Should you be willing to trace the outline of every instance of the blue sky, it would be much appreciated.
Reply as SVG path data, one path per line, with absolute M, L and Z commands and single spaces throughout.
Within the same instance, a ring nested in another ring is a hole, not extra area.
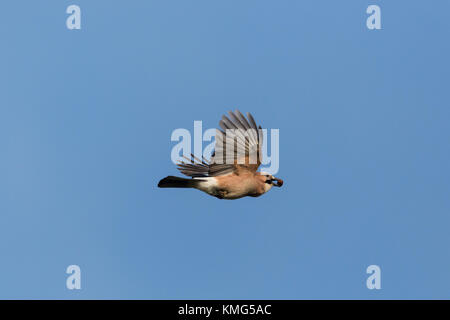
M 2 46 L 0 53 L 0 165 L 0 298 L 56 299 L 341 299 L 450 298 L 450 202 L 449 97 L 449 1 L 179 1 L 14 1 L 3 3 L 0 18 Z M 178 173 L 170 159 L 172 131 L 177 128 L 193 129 L 193 120 L 202 120 L 204 128 L 216 127 L 222 114 L 233 108 L 252 113 L 263 127 L 280 129 L 280 176 L 286 184 L 259 198 L 221 201 L 194 190 L 165 190 L 155 187 L 160 178 Z M 66 268 L 73 263 L 82 267 L 82 290 L 66 290 Z M 82 12 L 82 30 L 68 30 L 65 25 L 67 5 L 78 4 Z M 366 29 L 366 7 L 372 3 L 381 6 L 382 30 Z M 366 289 L 366 267 L 374 263 L 382 268 L 381 290 Z

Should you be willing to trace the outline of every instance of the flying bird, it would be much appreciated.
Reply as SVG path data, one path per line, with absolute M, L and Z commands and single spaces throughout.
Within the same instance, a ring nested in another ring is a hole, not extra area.
M 257 171 L 261 163 L 263 138 L 261 126 L 257 126 L 255 121 L 251 114 L 247 112 L 247 118 L 237 110 L 229 113 L 229 117 L 223 116 L 218 125 L 225 131 L 217 129 L 215 139 L 214 151 L 209 162 L 204 157 L 200 159 L 191 154 L 191 158 L 184 157 L 187 162 L 181 160 L 177 165 L 180 172 L 191 178 L 185 178 L 169 176 L 159 181 L 158 188 L 195 188 L 220 199 L 237 199 L 247 196 L 258 197 L 267 192 L 274 186 L 281 187 L 284 181 L 266 173 Z

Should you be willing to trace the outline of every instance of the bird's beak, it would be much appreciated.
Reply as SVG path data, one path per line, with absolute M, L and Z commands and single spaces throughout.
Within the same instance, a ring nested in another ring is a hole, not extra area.
M 283 185 L 283 181 L 282 179 L 274 178 L 273 180 L 272 178 L 272 183 L 274 186 L 281 187 Z M 274 183 L 276 180 L 276 184 Z

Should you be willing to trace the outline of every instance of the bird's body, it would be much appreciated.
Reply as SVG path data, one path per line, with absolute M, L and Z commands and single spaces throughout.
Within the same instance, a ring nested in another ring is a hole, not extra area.
M 246 196 L 257 197 L 269 191 L 274 185 L 280 187 L 283 183 L 282 179 L 278 179 L 267 173 L 256 171 L 260 164 L 260 160 L 262 137 L 260 134 L 261 127 L 257 128 L 252 116 L 247 113 L 250 123 L 238 110 L 234 114 L 230 111 L 230 115 L 233 121 L 230 121 L 227 117 L 223 117 L 220 123 L 221 127 L 225 129 L 226 133 L 219 130 L 216 136 L 216 150 L 210 163 L 198 159 L 192 155 L 189 163 L 181 162 L 178 166 L 180 171 L 184 174 L 191 177 L 191 179 L 169 176 L 163 179 L 159 182 L 158 187 L 163 188 L 195 188 L 220 199 L 238 199 Z M 225 148 L 221 142 L 226 141 L 231 137 L 233 143 L 237 140 L 237 145 L 242 147 L 245 152 L 244 154 L 238 153 L 234 145 L 232 145 L 232 149 Z M 230 155 L 225 153 L 230 150 L 234 150 L 230 160 Z M 235 130 L 235 134 L 229 131 L 230 127 Z M 256 159 L 255 163 L 251 162 Z M 277 184 L 273 183 L 275 180 Z
M 249 173 L 244 173 L 240 175 L 236 175 L 234 172 L 223 176 L 213 177 L 208 177 L 188 179 L 168 176 L 160 182 L 159 187 L 166 188 L 194 188 L 221 199 L 238 199 L 247 196 L 258 197 L 271 189 L 272 185 L 264 182 L 262 176 L 258 177 Z

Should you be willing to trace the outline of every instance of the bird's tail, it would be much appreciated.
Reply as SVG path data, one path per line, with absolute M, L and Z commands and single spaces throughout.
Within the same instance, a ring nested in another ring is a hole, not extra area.
M 159 181 L 158 186 L 158 187 L 163 188 L 195 188 L 201 180 L 183 178 L 172 176 L 167 176 L 167 177 Z

